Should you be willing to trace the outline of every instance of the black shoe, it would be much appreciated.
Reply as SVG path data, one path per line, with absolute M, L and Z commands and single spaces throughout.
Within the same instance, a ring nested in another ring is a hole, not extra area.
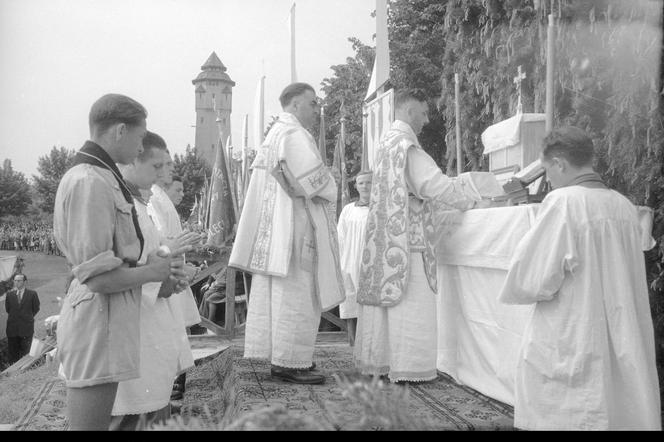
M 271 366 L 271 374 L 272 378 L 286 382 L 298 384 L 308 384 L 306 385 L 323 384 L 325 381 L 325 376 L 310 373 L 310 369 L 296 369 L 284 368 L 276 366 Z

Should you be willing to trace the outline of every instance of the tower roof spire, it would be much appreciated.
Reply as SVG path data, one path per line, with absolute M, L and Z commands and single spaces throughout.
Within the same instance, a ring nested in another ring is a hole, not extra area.
M 214 50 L 207 60 L 201 68 L 202 71 L 211 70 L 220 70 L 226 73 L 227 69 L 221 61 Z
M 236 83 L 232 81 L 228 74 L 226 73 L 227 69 L 214 51 L 212 53 L 201 68 L 202 72 L 191 82 L 195 85 L 206 80 L 221 81 L 227 83 L 234 87 Z

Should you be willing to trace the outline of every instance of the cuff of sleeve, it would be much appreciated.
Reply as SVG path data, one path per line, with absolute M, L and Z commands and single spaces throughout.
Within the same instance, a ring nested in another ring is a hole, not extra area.
M 72 272 L 78 281 L 84 284 L 91 278 L 110 271 L 120 267 L 123 265 L 123 261 L 114 255 L 113 251 L 106 251 L 85 262 L 73 268 Z

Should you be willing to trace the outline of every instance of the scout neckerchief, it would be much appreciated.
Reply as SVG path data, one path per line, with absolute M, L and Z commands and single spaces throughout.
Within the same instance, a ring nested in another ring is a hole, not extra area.
M 132 219 L 140 245 L 140 252 L 139 257 L 143 253 L 144 243 L 144 238 L 138 222 L 138 217 L 130 190 L 115 163 L 104 149 L 95 143 L 88 140 L 75 157 L 74 166 L 81 164 L 87 164 L 107 170 L 111 171 L 119 185 L 122 193 L 125 199 L 131 206 Z M 129 264 L 135 268 L 136 263 L 134 262 Z

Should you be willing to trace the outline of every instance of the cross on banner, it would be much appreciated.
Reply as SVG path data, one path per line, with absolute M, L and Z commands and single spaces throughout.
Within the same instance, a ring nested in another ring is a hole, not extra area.
M 526 79 L 527 77 L 526 73 L 522 71 L 522 66 L 518 66 L 518 75 L 514 78 L 514 82 L 517 86 L 518 93 L 517 114 L 521 114 L 523 110 L 522 107 L 522 81 Z

